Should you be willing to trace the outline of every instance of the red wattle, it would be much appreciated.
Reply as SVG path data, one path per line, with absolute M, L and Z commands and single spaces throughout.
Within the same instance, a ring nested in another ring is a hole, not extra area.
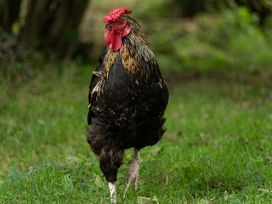
M 116 51 L 120 49 L 122 45 L 122 37 L 124 37 L 128 35 L 131 31 L 131 28 L 128 26 L 126 21 L 125 21 L 121 24 L 115 24 L 111 25 L 111 28 L 109 28 L 105 31 L 104 35 L 104 39 L 108 47 Z
M 117 32 L 114 30 L 106 30 L 104 34 L 104 38 L 107 45 L 107 46 L 115 51 L 119 50 L 121 48 L 122 44 L 122 37 L 121 33 Z

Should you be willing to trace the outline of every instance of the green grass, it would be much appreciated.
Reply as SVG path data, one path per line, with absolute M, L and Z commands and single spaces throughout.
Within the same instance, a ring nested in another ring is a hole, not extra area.
M 169 80 L 171 87 L 171 94 L 170 101 L 167 111 L 167 131 L 163 139 L 155 146 L 146 148 L 141 151 L 141 173 L 140 188 L 138 192 L 131 189 L 126 198 L 122 199 L 125 186 L 118 186 L 118 194 L 120 203 L 261 203 L 270 203 L 272 199 L 272 145 L 271 141 L 272 125 L 272 96 L 271 92 L 272 84 L 269 75 L 266 73 L 257 75 L 224 75 L 196 77 L 180 80 L 176 77 Z M 91 71 L 90 67 L 79 67 L 67 64 L 60 68 L 50 67 L 42 71 L 32 80 L 19 85 L 9 84 L 6 79 L 0 79 L 0 153 L 1 157 L 0 168 L 0 203 L 109 203 L 107 183 L 99 169 L 97 159 L 90 151 L 86 141 L 86 121 L 88 85 Z M 128 168 L 128 162 L 131 157 L 131 151 L 127 151 L 125 161 L 119 172 L 119 179 L 123 176 Z

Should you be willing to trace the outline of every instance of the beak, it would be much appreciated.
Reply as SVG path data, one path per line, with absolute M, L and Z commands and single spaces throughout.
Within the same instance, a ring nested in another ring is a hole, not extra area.
M 108 29 L 109 28 L 109 24 L 106 24 L 105 27 L 105 29 Z

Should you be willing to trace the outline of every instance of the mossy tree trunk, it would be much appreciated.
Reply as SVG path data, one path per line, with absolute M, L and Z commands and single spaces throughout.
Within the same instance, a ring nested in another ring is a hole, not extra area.
M 18 20 L 20 8 L 21 2 L 21 0 L 0 0 L 0 25 L 5 31 L 10 32 L 11 32 L 13 23 L 17 20 Z
M 20 41 L 27 47 L 35 49 L 41 49 L 58 56 L 59 57 L 72 57 L 75 53 L 79 45 L 78 36 L 78 27 L 80 23 L 84 13 L 85 9 L 90 1 L 88 0 L 28 0 L 26 13 L 25 20 L 25 24 L 20 37 Z

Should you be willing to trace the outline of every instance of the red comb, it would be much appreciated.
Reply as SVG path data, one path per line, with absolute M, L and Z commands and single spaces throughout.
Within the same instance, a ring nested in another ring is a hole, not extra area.
M 119 19 L 121 15 L 125 14 L 129 14 L 133 12 L 132 10 L 127 9 L 124 7 L 119 7 L 121 8 L 114 9 L 111 11 L 105 16 L 104 17 L 104 23 L 107 24 L 111 23 Z

